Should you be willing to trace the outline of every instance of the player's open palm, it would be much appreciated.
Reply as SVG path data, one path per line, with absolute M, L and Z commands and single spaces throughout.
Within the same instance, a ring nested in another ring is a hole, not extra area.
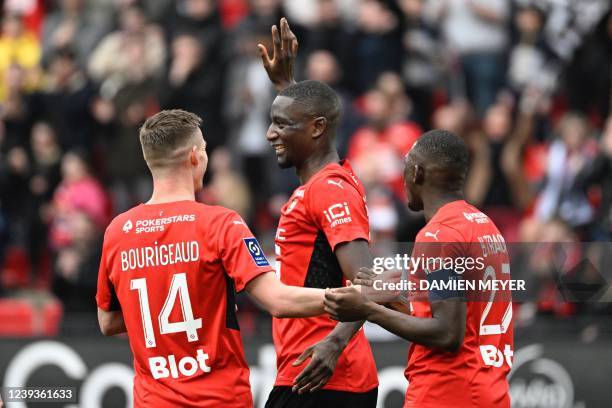
M 294 65 L 298 49 L 298 42 L 294 33 L 292 32 L 286 19 L 282 18 L 280 22 L 280 34 L 277 26 L 273 25 L 271 30 L 272 34 L 273 48 L 273 53 L 271 58 L 266 48 L 263 44 L 258 44 L 258 48 L 261 56 L 264 67 L 270 79 L 279 91 L 294 82 Z
M 302 394 L 308 392 L 314 392 L 322 388 L 328 381 L 332 375 L 343 349 L 337 342 L 327 339 L 327 338 L 309 347 L 293 362 L 292 366 L 297 366 L 302 365 L 308 358 L 312 359 L 304 369 L 294 380 L 293 391 Z

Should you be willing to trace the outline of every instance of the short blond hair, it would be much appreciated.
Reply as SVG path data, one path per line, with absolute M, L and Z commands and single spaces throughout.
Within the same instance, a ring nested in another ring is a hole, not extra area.
M 202 123 L 202 119 L 195 114 L 179 109 L 174 109 L 170 110 L 164 110 L 148 118 L 139 130 L 139 135 L 144 157 L 150 167 L 158 167 L 172 165 L 179 158 L 192 148 L 198 130 Z

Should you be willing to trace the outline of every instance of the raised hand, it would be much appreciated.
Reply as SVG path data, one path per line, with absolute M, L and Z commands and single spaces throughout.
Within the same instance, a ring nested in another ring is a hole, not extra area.
M 294 66 L 298 48 L 298 42 L 296 37 L 290 28 L 286 18 L 282 18 L 280 22 L 280 34 L 276 25 L 272 26 L 271 31 L 273 46 L 273 53 L 271 59 L 266 48 L 263 44 L 258 44 L 258 48 L 265 68 L 269 78 L 276 88 L 278 92 L 295 82 L 294 77 Z

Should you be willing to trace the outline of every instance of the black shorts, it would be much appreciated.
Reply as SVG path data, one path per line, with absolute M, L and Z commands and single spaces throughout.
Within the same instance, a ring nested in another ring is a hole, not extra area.
M 287 386 L 274 386 L 265 405 L 265 408 L 328 408 L 375 408 L 377 403 L 378 387 L 364 393 L 357 393 L 344 391 L 326 390 L 319 390 L 313 393 L 310 392 L 300 395 L 296 392 L 293 392 L 291 387 Z

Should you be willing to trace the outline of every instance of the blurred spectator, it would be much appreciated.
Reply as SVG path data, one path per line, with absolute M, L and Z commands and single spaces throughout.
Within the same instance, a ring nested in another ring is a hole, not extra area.
M 224 148 L 219 148 L 212 154 L 208 171 L 212 174 L 211 182 L 201 196 L 205 202 L 216 205 L 220 205 L 234 210 L 244 218 L 248 216 L 252 203 L 247 183 L 243 177 L 232 166 L 232 158 L 230 152 Z
M 25 243 L 29 220 L 27 210 L 31 198 L 29 188 L 29 183 L 31 171 L 31 165 L 26 150 L 22 147 L 17 146 L 10 149 L 7 153 L 3 161 L 0 173 L 0 201 L 3 213 L 7 218 L 11 244 L 17 245 L 23 247 Z
M 601 186 L 601 200 L 593 230 L 592 239 L 599 241 L 612 241 L 612 116 L 607 119 L 600 143 L 600 151 L 596 158 L 592 161 L 587 161 L 582 170 L 576 178 L 576 184 L 577 188 L 582 188 L 586 194 L 594 186 Z
M 355 87 L 361 92 L 367 90 L 382 73 L 387 71 L 400 72 L 402 56 L 401 34 L 398 16 L 383 1 L 373 0 L 360 0 L 358 7 L 357 31 L 352 48 L 355 55 L 352 68 L 355 72 Z
M 50 245 L 56 250 L 61 250 L 75 243 L 77 237 L 74 233 L 73 226 L 74 219 L 83 213 L 100 229 L 105 228 L 109 218 L 109 204 L 106 193 L 100 184 L 91 174 L 84 154 L 74 151 L 69 151 L 63 156 L 61 164 L 62 180 L 54 194 L 50 230 Z
M 223 81 L 222 63 L 215 61 L 205 43 L 199 41 L 197 37 L 189 33 L 183 33 L 174 38 L 171 45 L 171 59 L 167 74 L 159 93 L 160 106 L 162 109 L 181 108 L 197 114 L 204 119 L 204 136 L 207 141 L 207 148 L 210 153 L 224 141 L 220 101 L 222 97 Z
M 120 21 L 120 29 L 107 35 L 95 49 L 90 58 L 88 66 L 91 78 L 100 83 L 102 96 L 108 100 L 112 99 L 125 87 L 145 83 L 158 78 L 162 75 L 166 51 L 162 33 L 158 27 L 148 22 L 143 10 L 136 6 L 130 6 L 123 9 L 119 17 Z
M 506 26 L 510 10 L 509 2 L 505 0 L 437 0 L 430 2 L 430 6 L 437 8 L 436 13 L 441 22 L 441 28 L 444 34 L 447 49 L 451 54 L 451 58 L 458 60 L 460 78 L 456 78 L 465 85 L 465 92 L 480 118 L 484 115 L 487 109 L 495 100 L 497 92 L 503 84 L 504 70 L 504 52 L 508 44 L 508 34 Z
M 512 121 L 512 114 L 510 108 L 498 102 L 488 108 L 483 120 L 482 131 L 475 131 L 467 135 L 467 142 L 471 152 L 471 165 L 466 187 L 466 194 L 470 201 L 480 206 L 495 222 L 507 241 L 515 241 L 519 237 L 517 228 L 523 211 L 528 204 L 528 198 L 524 198 L 524 190 L 516 185 L 525 183 L 521 176 L 520 157 L 524 142 L 524 135 L 514 133 Z
M 104 21 L 99 19 L 94 19 L 85 4 L 85 0 L 59 0 L 59 9 L 50 13 L 45 19 L 42 35 L 43 47 L 43 61 L 48 62 L 57 50 L 68 48 L 74 49 L 78 63 L 81 67 L 85 67 L 90 54 L 94 49 L 97 43 L 108 30 Z
M 37 81 L 38 65 L 41 55 L 40 44 L 34 34 L 26 30 L 21 16 L 13 14 L 6 14 L 2 20 L 2 33 L 0 37 L 0 103 L 4 102 L 7 98 L 9 84 L 6 82 L 5 75 L 10 66 L 14 64 L 23 68 L 25 75 L 25 80 L 22 85 L 32 90 Z
M 569 113 L 564 116 L 559 125 L 559 139 L 553 141 L 550 147 L 546 181 L 537 203 L 535 210 L 536 219 L 542 222 L 547 222 L 556 216 L 574 228 L 585 227 L 594 219 L 594 209 L 584 190 L 577 187 L 575 183 L 577 177 L 587 163 L 595 158 L 597 151 L 596 141 L 591 137 L 589 125 L 585 117 L 576 113 Z
M 335 0 L 316 0 L 316 19 L 306 38 L 305 47 L 309 53 L 316 51 L 325 50 L 335 58 L 337 63 L 343 74 L 342 79 L 342 85 L 347 86 L 352 86 L 355 81 L 353 69 L 354 65 L 353 45 L 354 35 L 346 26 L 342 20 L 338 4 Z
M 2 121 L 4 134 L 1 149 L 4 152 L 17 145 L 25 147 L 27 144 L 27 140 L 31 124 L 30 121 L 32 115 L 30 98 L 27 94 L 25 88 L 26 74 L 23 68 L 16 64 L 11 64 L 4 74 L 4 82 L 6 85 L 6 98 L 0 109 L 0 120 Z
M 229 134 L 251 189 L 250 193 L 254 200 L 252 211 L 256 210 L 266 203 L 272 192 L 272 186 L 271 174 L 275 165 L 270 146 L 265 136 L 269 125 L 269 118 L 270 106 L 274 97 L 274 88 L 261 64 L 261 59 L 257 50 L 257 44 L 261 43 L 271 48 L 269 29 L 253 27 L 253 31 L 248 30 L 243 26 L 236 41 L 236 56 L 229 62 L 228 85 L 225 97 L 226 104 L 224 115 L 227 122 Z M 254 214 L 250 213 L 248 218 Z
M 33 126 L 31 138 L 31 177 L 29 182 L 30 198 L 27 214 L 29 222 L 28 239 L 28 253 L 33 272 L 41 274 L 42 262 L 48 251 L 47 244 L 50 202 L 61 179 L 60 164 L 62 153 L 53 128 L 48 123 L 40 122 Z
M 314 50 L 308 57 L 306 62 L 305 73 L 306 79 L 321 81 L 332 87 L 336 92 L 340 98 L 342 105 L 342 115 L 336 138 L 336 146 L 341 157 L 345 156 L 348 149 L 349 140 L 362 123 L 362 121 L 353 103 L 352 95 L 347 87 L 347 83 L 343 80 L 344 76 L 344 72 L 334 54 L 326 50 Z
M 385 74 L 379 79 L 378 86 L 367 93 L 364 99 L 365 114 L 368 120 L 368 124 L 358 130 L 351 139 L 347 156 L 352 162 L 355 170 L 366 186 L 371 183 L 381 183 L 388 187 L 398 197 L 404 197 L 403 182 L 403 159 L 421 133 L 421 129 L 413 122 L 407 120 L 410 103 L 405 93 L 399 77 L 395 74 Z
M 508 74 L 508 84 L 511 90 L 516 94 L 520 94 L 529 85 L 535 85 L 540 72 L 543 70 L 546 62 L 546 49 L 543 37 L 544 16 L 541 10 L 534 5 L 528 5 L 518 9 L 514 18 L 514 25 L 516 32 L 516 36 L 515 41 L 509 53 Z
M 578 48 L 567 69 L 565 83 L 567 84 L 570 107 L 582 112 L 595 114 L 603 122 L 611 110 L 610 101 L 610 91 L 612 84 L 612 11 L 609 12 L 602 18 L 592 34 L 583 40 L 582 46 Z
M 184 32 L 190 32 L 197 36 L 199 40 L 205 42 L 209 48 L 215 47 L 219 47 L 223 36 L 223 32 L 218 8 L 216 0 L 176 0 L 168 3 L 168 8 L 162 21 L 166 35 L 168 40 L 172 40 L 177 35 Z M 219 51 L 219 48 L 215 48 L 215 52 Z
M 398 3 L 403 13 L 402 24 L 402 42 L 404 49 L 404 54 L 402 66 L 402 74 L 409 94 L 414 103 L 415 118 L 422 127 L 429 127 L 433 92 L 439 85 L 443 73 L 442 58 L 440 54 L 439 33 L 437 27 L 426 18 L 424 10 L 425 0 L 399 0 Z
M 64 301 L 64 307 L 72 313 L 85 312 L 93 313 L 96 309 L 93 300 L 96 292 L 97 276 L 101 256 L 102 238 L 102 231 L 99 226 L 86 212 L 76 211 L 70 218 L 68 227 L 70 236 L 73 238 L 70 243 L 59 250 L 55 259 L 52 289 L 54 294 Z
M 31 95 L 31 107 L 33 118 L 45 118 L 57 132 L 59 142 L 63 149 L 68 150 L 76 147 L 90 149 L 94 143 L 92 131 L 93 127 L 93 120 L 90 110 L 95 91 L 93 86 L 84 73 L 78 66 L 74 53 L 69 49 L 63 49 L 57 51 L 51 58 L 48 74 L 45 86 L 41 91 Z

